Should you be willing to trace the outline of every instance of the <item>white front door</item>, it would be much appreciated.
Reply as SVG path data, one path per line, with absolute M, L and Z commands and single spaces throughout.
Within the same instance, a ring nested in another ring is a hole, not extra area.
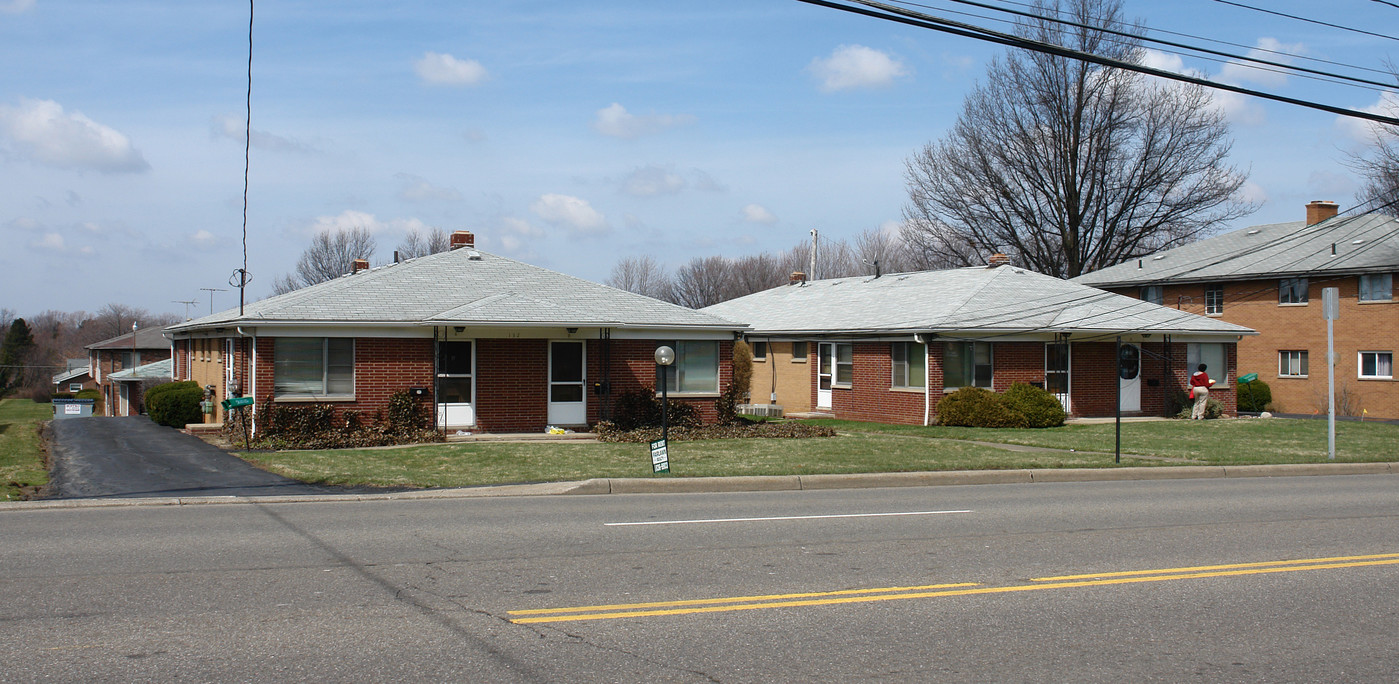
M 585 346 L 583 341 L 551 341 L 549 357 L 549 380 L 548 423 L 552 426 L 577 426 L 587 424 L 585 383 L 586 379 L 585 362 Z
M 448 429 L 457 429 L 475 426 L 474 399 L 474 344 L 470 341 L 439 341 L 437 352 L 437 421 L 439 426 Z
M 1045 389 L 1057 398 L 1066 412 L 1071 412 L 1070 393 L 1070 377 L 1071 357 L 1070 344 L 1066 343 L 1045 343 Z
M 1121 346 L 1119 369 L 1119 377 L 1121 397 L 1120 404 L 1120 410 L 1126 412 L 1136 412 L 1141 410 L 1141 349 L 1139 345 L 1124 342 Z
M 835 343 L 819 343 L 818 348 L 818 381 L 817 408 L 829 409 L 832 405 L 832 386 L 835 363 Z

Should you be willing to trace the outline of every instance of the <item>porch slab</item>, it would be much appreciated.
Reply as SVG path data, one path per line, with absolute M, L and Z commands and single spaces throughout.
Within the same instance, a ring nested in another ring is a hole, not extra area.
M 578 432 L 562 434 L 532 433 L 493 433 L 473 432 L 461 435 L 448 431 L 446 438 L 447 443 L 470 442 L 566 442 L 575 441 L 580 442 L 597 441 L 597 435 L 590 432 Z

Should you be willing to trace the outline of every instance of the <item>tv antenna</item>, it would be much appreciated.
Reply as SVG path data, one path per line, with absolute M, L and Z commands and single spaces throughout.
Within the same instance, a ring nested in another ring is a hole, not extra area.
M 213 305 L 214 292 L 218 292 L 227 291 L 227 288 L 210 288 L 207 287 L 203 288 L 198 288 L 204 291 L 208 291 L 210 299 L 210 315 L 214 314 L 214 303 Z
M 180 303 L 185 305 L 185 319 L 190 321 L 189 310 L 190 306 L 197 303 L 197 300 L 172 300 L 173 303 Z

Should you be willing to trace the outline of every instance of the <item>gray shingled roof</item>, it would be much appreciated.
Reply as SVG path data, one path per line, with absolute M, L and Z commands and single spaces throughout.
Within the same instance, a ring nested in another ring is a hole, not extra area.
M 1119 332 L 1232 335 L 1253 334 L 1252 330 L 1216 319 L 1195 315 L 1012 266 L 995 268 L 979 267 L 814 281 L 801 285 L 782 286 L 708 307 L 703 312 L 750 323 L 754 334 L 900 334 L 924 332 L 979 334 L 1048 333 L 1112 333 Z
M 135 333 L 135 349 L 170 349 L 170 341 L 163 336 L 161 328 L 139 328 Z M 105 349 L 128 350 L 133 347 L 132 340 L 133 333 L 128 333 L 85 346 L 86 349 Z
M 1383 214 L 1366 214 L 1354 217 L 1338 216 L 1311 226 L 1302 221 L 1254 226 L 1230 232 L 1077 277 L 1073 281 L 1099 287 L 1169 283 L 1208 282 L 1298 276 L 1336 275 L 1399 270 L 1399 220 Z
M 179 332 L 215 326 L 274 324 L 280 323 L 523 326 L 542 325 L 575 326 L 744 329 L 745 325 L 711 315 L 480 251 L 462 248 L 363 271 L 246 305 L 241 318 L 237 308 L 172 326 L 168 330 Z
M 109 373 L 106 377 L 114 381 L 153 379 L 168 379 L 173 377 L 173 359 L 167 359 L 120 371 Z

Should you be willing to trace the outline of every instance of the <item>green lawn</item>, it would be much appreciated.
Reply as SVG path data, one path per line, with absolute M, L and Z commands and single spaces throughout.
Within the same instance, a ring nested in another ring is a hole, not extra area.
M 1077 425 L 1045 430 L 1005 430 L 896 426 L 838 421 L 819 421 L 840 430 L 835 438 L 720 440 L 670 443 L 671 477 L 845 473 L 996 469 L 1113 467 L 1114 425 Z M 308 482 L 348 485 L 447 487 L 530 482 L 572 481 L 598 477 L 653 477 L 645 444 L 567 443 L 532 442 L 439 444 L 389 449 L 360 449 L 242 453 L 243 457 L 269 470 Z M 1172 421 L 1123 424 L 1123 466 L 1170 466 L 1184 464 L 1248 464 L 1326 462 L 1326 421 L 1268 420 Z M 1399 425 L 1341 423 L 1337 430 L 1337 461 L 1399 461 Z M 1075 451 L 1016 452 L 972 441 L 1027 445 Z
M 9 398 L 0 401 L 0 483 L 3 487 L 3 501 L 22 500 L 24 488 L 30 490 L 47 484 L 48 479 L 39 432 L 39 424 L 52 418 L 52 405 L 36 403 L 28 399 Z

